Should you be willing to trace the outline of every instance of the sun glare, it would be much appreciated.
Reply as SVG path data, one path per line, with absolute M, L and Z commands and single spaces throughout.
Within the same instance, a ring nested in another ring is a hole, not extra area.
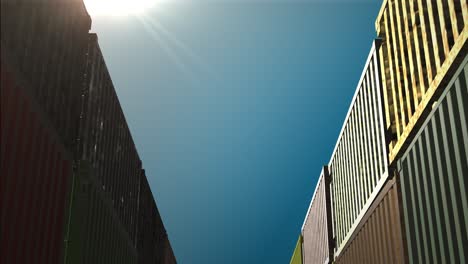
M 157 0 L 84 0 L 87 9 L 91 16 L 121 16 L 136 15 L 140 14 L 154 6 Z

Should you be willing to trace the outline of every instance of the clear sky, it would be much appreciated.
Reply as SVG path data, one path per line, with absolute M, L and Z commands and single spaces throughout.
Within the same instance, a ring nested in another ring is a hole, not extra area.
M 294 247 L 322 165 L 328 163 L 375 34 L 374 23 L 381 4 L 381 0 L 315 1 L 246 0 L 206 1 L 165 0 L 165 4 L 157 4 L 142 17 L 93 17 L 93 31 L 98 33 L 100 44 L 166 228 L 178 261 L 182 264 L 255 263 L 288 263 Z

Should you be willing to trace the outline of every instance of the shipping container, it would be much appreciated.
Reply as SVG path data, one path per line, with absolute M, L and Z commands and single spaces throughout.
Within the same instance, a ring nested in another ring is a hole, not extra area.
M 331 263 L 333 259 L 333 251 L 332 222 L 330 198 L 330 177 L 328 171 L 328 167 L 325 166 L 322 170 L 317 184 L 301 230 L 303 241 L 303 262 L 306 264 L 321 263 Z
M 467 187 L 468 162 L 468 57 L 465 52 L 464 60 L 459 66 L 453 77 L 445 88 L 439 100 L 433 105 L 430 113 L 405 152 L 397 163 L 400 176 L 406 240 L 410 263 L 468 263 L 468 210 Z
M 176 258 L 173 251 L 172 247 L 169 240 L 167 236 L 166 235 L 165 242 L 165 248 L 164 259 L 162 263 L 165 264 L 177 264 Z
M 456 68 L 467 52 L 468 22 L 468 11 L 466 1 L 454 0 L 429 0 L 425 1 L 417 0 L 384 0 L 376 22 L 377 36 L 383 40 L 381 49 L 379 51 L 386 120 L 385 129 L 390 136 L 389 149 L 390 164 L 402 153 L 413 134 L 421 122 L 424 122 L 425 116 L 450 79 Z
M 346 117 L 329 164 L 329 171 L 332 179 L 331 184 L 334 228 L 333 232 L 336 242 L 336 255 L 338 255 L 384 184 L 388 177 L 388 155 L 385 141 L 383 111 L 377 53 L 379 49 L 379 43 L 374 41 Z
M 401 215 L 401 202 L 399 196 L 399 188 L 395 177 L 387 182 L 362 219 L 347 244 L 343 249 L 340 255 L 336 258 L 335 263 L 340 264 L 354 263 L 358 264 L 391 263 L 407 263 L 404 250 Z
M 302 249 L 303 245 L 303 240 L 302 235 L 300 235 L 297 242 L 292 256 L 290 262 L 290 264 L 303 264 L 303 253 Z
M 160 215 L 152 193 L 146 177 L 145 171 L 143 169 L 141 172 L 139 187 L 138 214 L 137 241 L 138 263 L 142 264 L 147 263 L 162 263 L 164 258 L 166 245 L 164 240 L 167 235 Z
M 2 230 L 0 263 L 138 263 L 176 263 L 175 258 L 145 174 L 128 126 L 97 41 L 96 34 L 88 34 L 92 22 L 81 0 L 1 0 L 1 7 L 1 171 L 1 224 Z
M 91 167 L 89 162 L 85 161 L 77 162 L 77 167 L 74 178 L 72 192 L 72 199 L 70 205 L 70 219 L 67 230 L 65 240 L 65 250 L 64 263 L 69 264 L 94 263 L 107 264 L 126 264 L 137 263 L 137 252 L 132 239 L 123 225 L 120 221 L 114 209 L 114 205 L 108 193 L 102 189 L 102 185 Z
M 91 20 L 85 8 L 82 0 L 1 0 L 1 29 L 0 33 L 1 41 L 0 45 L 2 62 L 10 68 L 24 83 L 23 88 L 28 90 L 51 122 L 52 128 L 56 130 L 65 146 L 71 150 L 75 143 L 77 137 L 80 102 L 80 96 L 87 43 L 87 35 L 91 25 Z
M 82 103 L 77 150 L 80 160 L 89 161 L 94 172 L 102 186 L 102 190 L 110 195 L 114 208 L 136 247 L 136 239 L 138 199 L 138 189 L 142 165 L 109 73 L 99 47 L 96 34 L 89 34 L 85 83 L 82 93 Z
M 0 157 L 0 209 L 1 213 L 0 224 L 1 233 L 0 240 L 0 263 L 42 263 L 46 264 L 63 263 L 64 232 L 71 184 L 72 168 L 72 154 L 67 151 L 47 116 L 42 110 L 29 89 L 24 89 L 25 83 L 12 71 L 1 60 L 0 106 L 1 110 L 0 125 L 1 150 Z

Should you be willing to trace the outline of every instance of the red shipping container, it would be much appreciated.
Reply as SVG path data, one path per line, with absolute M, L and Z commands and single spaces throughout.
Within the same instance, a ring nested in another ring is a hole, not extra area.
M 72 154 L 66 150 L 55 130 L 51 128 L 51 123 L 31 95 L 19 78 L 6 68 L 2 60 L 1 73 L 1 163 L 0 167 L 1 183 L 0 187 L 1 207 L 1 222 L 0 263 L 39 263 L 50 264 L 63 262 L 63 242 L 72 171 Z

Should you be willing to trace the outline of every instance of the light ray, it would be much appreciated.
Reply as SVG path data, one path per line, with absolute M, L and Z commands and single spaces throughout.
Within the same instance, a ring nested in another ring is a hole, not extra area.
M 164 27 L 161 22 L 158 21 L 150 16 L 143 14 L 141 14 L 152 26 L 160 32 L 164 34 L 166 38 L 185 53 L 192 60 L 200 67 L 205 71 L 209 71 L 207 65 L 203 63 L 203 61 L 200 56 L 199 56 L 188 47 Z
M 156 42 L 158 42 L 163 49 L 164 51 L 170 58 L 179 68 L 184 74 L 190 76 L 190 74 L 186 67 L 182 62 L 178 56 L 174 52 L 161 38 L 160 40 L 161 34 L 158 32 L 152 27 L 140 16 L 135 16 L 139 22 L 143 25 L 145 29 Z

